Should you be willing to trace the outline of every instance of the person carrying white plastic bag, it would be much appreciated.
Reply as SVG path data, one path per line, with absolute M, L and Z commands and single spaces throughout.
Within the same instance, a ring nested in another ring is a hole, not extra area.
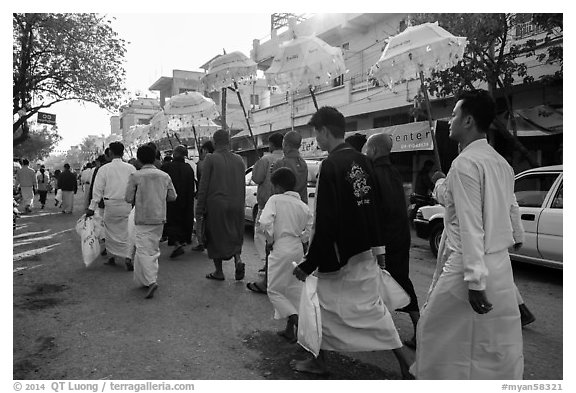
M 310 352 L 317 358 L 319 354 L 322 338 L 322 330 L 321 313 L 317 293 L 317 286 L 318 278 L 314 276 L 308 276 L 305 281 L 300 299 L 299 310 L 299 319 L 297 337 L 298 335 L 298 343 L 305 349 Z M 298 266 L 294 261 L 293 265 Z
M 76 232 L 80 235 L 83 261 L 87 268 L 100 254 L 100 248 L 98 238 L 96 234 L 94 219 L 91 217 L 86 217 L 86 215 L 82 215 L 76 225 Z

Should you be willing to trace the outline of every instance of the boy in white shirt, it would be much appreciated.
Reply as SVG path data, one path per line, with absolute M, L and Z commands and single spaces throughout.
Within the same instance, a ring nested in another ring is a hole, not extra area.
M 301 201 L 300 195 L 293 190 L 297 179 L 291 169 L 283 167 L 273 172 L 271 178 L 274 193 L 267 202 L 259 219 L 260 229 L 264 234 L 268 243 L 273 247 L 269 256 L 267 294 L 275 310 L 274 319 L 280 319 L 287 318 L 286 329 L 277 333 L 294 344 L 297 340 L 298 310 L 303 283 L 292 274 L 293 269 L 292 262 L 302 260 L 304 253 L 302 244 L 308 242 L 313 221 L 313 217 L 307 205 Z

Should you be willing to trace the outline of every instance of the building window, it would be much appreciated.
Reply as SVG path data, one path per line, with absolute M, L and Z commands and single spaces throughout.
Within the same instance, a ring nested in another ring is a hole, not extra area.
M 257 94 L 251 94 L 250 97 L 250 105 L 253 106 L 259 106 L 259 95 Z
M 341 45 L 341 48 L 345 51 L 349 50 L 349 43 L 345 43 Z
M 399 33 L 404 31 L 407 27 L 407 23 L 405 19 L 404 19 L 400 21 L 398 31 Z
M 344 79 L 344 75 L 342 74 L 335 78 L 333 80 L 333 87 L 335 87 L 343 85 Z
M 186 93 L 184 92 L 192 91 L 190 92 L 196 91 L 196 89 L 188 88 L 179 88 L 179 94 Z
M 119 128 L 122 129 L 123 129 L 123 124 L 124 122 L 122 116 L 119 120 Z
M 143 118 L 139 118 L 138 121 L 138 125 L 148 125 L 150 123 L 150 119 Z

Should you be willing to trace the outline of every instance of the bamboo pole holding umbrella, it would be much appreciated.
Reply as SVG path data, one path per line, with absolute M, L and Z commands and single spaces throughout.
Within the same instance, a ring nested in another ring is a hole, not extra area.
M 435 128 L 433 127 L 432 118 L 431 107 L 428 92 L 426 87 L 424 83 L 424 75 L 423 71 L 420 71 L 419 74 L 421 84 L 421 88 L 423 92 L 425 100 L 428 121 L 430 129 L 433 142 L 433 150 L 436 164 L 440 170 L 442 169 L 441 164 L 439 153 L 437 145 L 436 132 Z
M 416 26 L 410 26 L 398 35 L 389 38 L 386 47 L 377 63 L 372 66 L 369 73 L 371 77 L 381 81 L 392 89 L 394 85 L 401 83 L 415 76 L 419 77 L 422 91 L 424 95 L 428 120 L 433 141 L 433 147 L 436 164 L 440 170 L 441 166 L 435 132 L 432 122 L 430 99 L 424 81 L 425 73 L 430 73 L 434 70 L 442 70 L 450 68 L 457 64 L 463 57 L 467 42 L 466 37 L 456 37 L 439 26 L 437 23 L 426 23 Z
M 309 89 L 311 96 L 313 100 L 313 104 L 314 104 L 316 110 L 318 110 L 318 106 L 317 102 L 313 89 L 311 85 L 309 85 Z
M 238 87 L 238 85 L 236 81 L 234 81 L 234 90 L 236 91 L 237 97 L 243 111 L 243 113 L 249 132 L 250 136 L 256 152 L 257 152 L 257 143 L 250 124 L 248 115 L 247 114 L 240 91 Z

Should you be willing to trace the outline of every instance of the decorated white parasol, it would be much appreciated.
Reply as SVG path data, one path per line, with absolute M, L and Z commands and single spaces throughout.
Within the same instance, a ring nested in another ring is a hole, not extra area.
M 192 127 L 197 148 L 198 148 L 198 140 L 195 125 L 203 122 L 205 123 L 214 119 L 219 116 L 216 105 L 213 100 L 204 96 L 198 92 L 185 92 L 172 97 L 164 107 L 164 114 L 168 117 L 168 121 L 176 119 L 182 123 L 182 119 L 185 117 Z M 179 139 L 176 133 L 177 140 Z
M 188 115 L 169 115 L 168 117 L 167 129 L 173 132 L 178 132 L 178 135 L 185 138 L 210 137 L 215 130 L 219 128 L 218 124 L 210 119 L 194 119 Z
M 217 90 L 231 86 L 235 83 L 244 83 L 252 81 L 256 78 L 257 64 L 241 52 L 236 51 L 231 53 L 218 56 L 210 63 L 206 75 L 202 78 L 202 82 L 208 90 Z
M 390 37 L 382 55 L 376 64 L 370 68 L 369 75 L 385 84 L 390 88 L 410 78 L 419 77 L 424 95 L 429 123 L 434 143 L 434 151 L 437 165 L 440 169 L 440 162 L 435 135 L 433 131 L 431 110 L 429 97 L 424 82 L 424 77 L 429 75 L 435 70 L 444 70 L 452 67 L 462 60 L 467 43 L 466 37 L 456 37 L 441 27 L 435 22 L 408 27 L 398 35 Z
M 208 90 L 216 90 L 223 89 L 223 98 L 228 87 L 235 91 L 239 102 L 242 108 L 245 120 L 256 152 L 257 152 L 257 145 L 238 86 L 238 83 L 244 83 L 249 82 L 255 79 L 257 75 L 257 64 L 238 50 L 229 54 L 225 53 L 217 57 L 210 62 L 206 75 L 201 80 Z M 223 100 L 222 110 L 225 115 L 225 100 Z
M 163 137 L 163 133 L 167 133 L 167 129 L 168 119 L 163 110 L 160 110 L 153 116 L 150 122 L 150 127 L 148 135 L 151 140 L 157 140 Z
M 304 87 L 309 89 L 316 109 L 318 108 L 316 98 L 312 87 L 328 83 L 340 75 L 345 73 L 346 69 L 341 48 L 333 47 L 317 37 L 308 36 L 295 38 L 281 45 L 269 69 L 264 72 L 269 85 L 291 90 L 297 90 Z
M 124 141 L 127 145 L 128 149 L 133 156 L 132 147 L 136 148 L 137 147 L 150 139 L 149 136 L 151 128 L 151 125 L 133 125 L 125 132 Z

